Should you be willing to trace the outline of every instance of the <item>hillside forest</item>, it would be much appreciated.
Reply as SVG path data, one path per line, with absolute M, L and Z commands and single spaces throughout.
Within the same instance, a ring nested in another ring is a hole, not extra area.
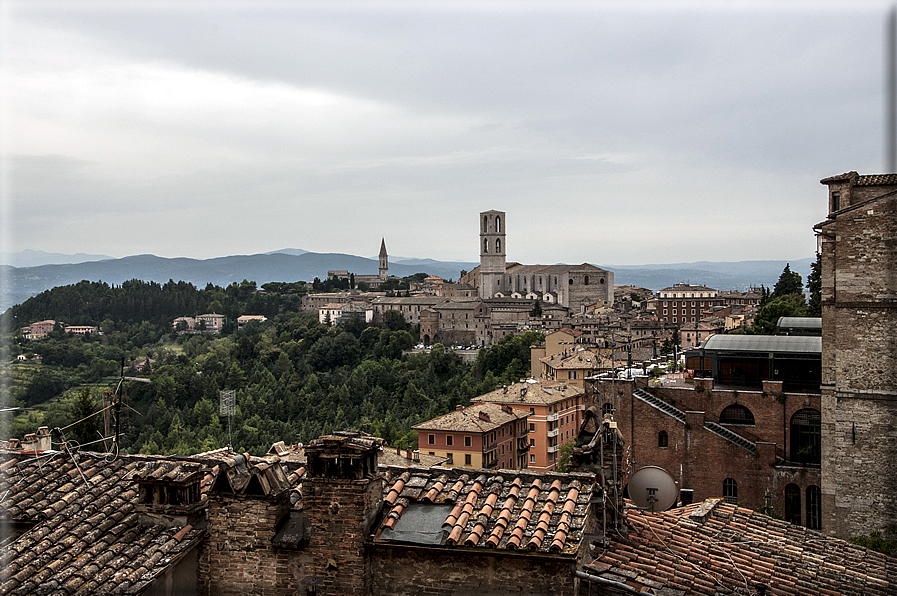
M 186 282 L 155 283 L 132 280 L 117 286 L 87 281 L 46 291 L 3 313 L 3 408 L 0 438 L 22 437 L 42 426 L 63 429 L 65 436 L 94 451 L 103 451 L 103 417 L 99 412 L 117 386 L 124 362 L 124 375 L 148 379 L 148 383 L 125 381 L 120 443 L 122 453 L 175 454 L 199 453 L 231 445 L 240 452 L 264 454 L 274 442 L 298 443 L 342 428 L 356 428 L 384 438 L 395 447 L 417 447 L 412 425 L 447 412 L 500 385 L 515 382 L 528 374 L 529 346 L 544 339 L 535 332 L 508 338 L 479 353 L 475 364 L 464 364 L 452 350 L 437 344 L 428 351 L 407 353 L 417 342 L 417 331 L 396 311 L 369 325 L 356 318 L 335 326 L 320 324 L 316 314 L 300 311 L 301 297 L 310 290 L 303 282 L 266 284 L 260 292 L 253 281 L 199 289 Z M 228 322 L 220 334 L 175 332 L 171 325 L 174 318 L 212 312 L 225 314 Z M 48 318 L 57 321 L 57 327 L 44 339 L 25 340 L 20 327 Z M 219 394 L 227 389 L 235 391 L 236 407 L 232 418 L 219 415 Z M 83 336 L 64 333 L 62 325 L 96 325 L 100 332 Z M 265 315 L 267 322 L 252 321 L 239 330 L 233 322 L 242 314 Z

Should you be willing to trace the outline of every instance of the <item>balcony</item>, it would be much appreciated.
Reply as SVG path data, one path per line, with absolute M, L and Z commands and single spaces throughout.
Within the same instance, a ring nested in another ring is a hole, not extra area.
M 497 442 L 493 442 L 493 443 L 486 445 L 483 450 L 484 455 L 494 451 L 497 449 L 498 444 Z
M 530 450 L 530 445 L 528 440 L 526 439 L 520 439 L 518 442 L 517 451 L 520 452 L 526 452 Z
M 559 445 L 555 445 L 547 448 L 547 452 L 550 454 L 559 452 Z
M 558 420 L 559 415 L 556 413 L 552 414 L 547 415 L 547 421 L 550 422 L 554 422 Z
M 559 433 L 559 429 L 555 429 L 547 432 L 547 436 L 548 438 L 552 438 L 557 437 Z
M 517 433 L 517 437 L 519 438 L 527 436 L 531 431 L 530 431 L 528 427 L 527 427 Z

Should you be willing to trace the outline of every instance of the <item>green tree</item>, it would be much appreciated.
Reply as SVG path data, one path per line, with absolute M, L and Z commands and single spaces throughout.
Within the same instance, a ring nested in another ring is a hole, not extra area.
M 84 444 L 99 439 L 100 423 L 100 416 L 96 415 L 99 410 L 96 399 L 93 396 L 90 388 L 85 388 L 75 396 L 70 409 L 70 414 L 75 425 L 70 430 L 79 443 Z
M 790 269 L 790 264 L 787 264 L 774 287 L 772 294 L 773 299 L 792 294 L 801 294 L 803 291 L 803 280 L 799 273 L 795 272 Z
M 764 306 L 760 308 L 754 318 L 750 333 L 764 335 L 774 335 L 780 317 L 799 317 L 806 316 L 806 306 L 803 294 L 797 293 L 774 298 Z
M 809 301 L 807 309 L 807 316 L 814 317 L 821 317 L 821 254 L 817 253 L 815 261 L 811 265 L 811 272 L 808 276 L 807 281 L 807 289 L 809 293 Z

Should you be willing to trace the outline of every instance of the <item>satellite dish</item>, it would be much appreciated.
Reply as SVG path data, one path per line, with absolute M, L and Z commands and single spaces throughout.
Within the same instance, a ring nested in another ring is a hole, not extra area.
M 628 492 L 630 497 L 639 508 L 655 511 L 665 511 L 674 505 L 678 499 L 679 489 L 671 475 L 662 468 L 654 466 L 646 466 L 634 473 L 628 484 Z

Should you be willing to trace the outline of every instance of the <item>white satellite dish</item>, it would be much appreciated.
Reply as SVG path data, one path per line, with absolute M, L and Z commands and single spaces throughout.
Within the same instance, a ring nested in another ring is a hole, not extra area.
M 671 475 L 662 468 L 654 466 L 646 466 L 634 473 L 628 484 L 628 494 L 638 508 L 656 511 L 665 511 L 674 505 L 678 499 L 679 489 Z

